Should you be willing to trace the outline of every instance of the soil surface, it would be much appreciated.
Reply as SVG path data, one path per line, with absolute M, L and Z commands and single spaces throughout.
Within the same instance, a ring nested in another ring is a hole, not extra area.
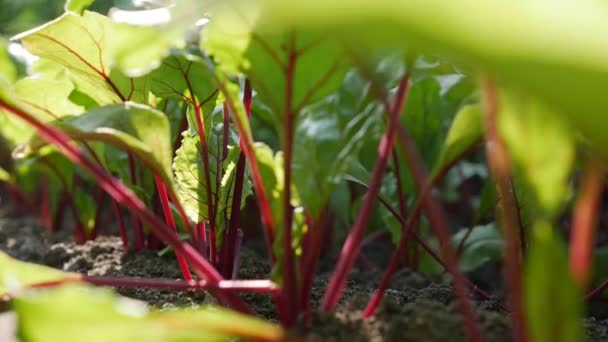
M 295 329 L 294 333 L 307 336 L 310 340 L 327 341 L 465 341 L 461 319 L 450 286 L 440 277 L 432 277 L 404 270 L 396 274 L 375 315 L 366 321 L 362 319 L 362 311 L 382 274 L 369 264 L 354 271 L 347 284 L 336 312 L 332 314 L 317 313 L 313 315 L 311 329 L 302 326 Z M 124 253 L 119 238 L 102 236 L 83 245 L 76 245 L 66 233 L 48 237 L 41 226 L 32 218 L 12 217 L 0 211 L 0 249 L 21 260 L 38 263 L 64 270 L 91 275 L 151 277 L 180 279 L 179 268 L 172 253 L 162 256 L 153 251 Z M 122 295 L 148 302 L 151 307 L 162 310 L 186 306 L 195 306 L 215 302 L 203 292 L 128 288 L 116 288 Z M 500 311 L 499 297 L 491 300 L 483 300 L 471 295 L 487 340 L 491 342 L 511 341 L 508 315 Z M 269 263 L 253 249 L 243 249 L 239 277 L 244 279 L 267 278 L 270 271 Z M 273 301 L 269 296 L 256 294 L 242 294 L 261 317 L 276 321 L 276 314 Z M 608 341 L 608 320 L 604 317 L 589 317 L 584 322 L 589 341 Z M 334 260 L 324 260 L 320 268 L 322 272 L 315 279 L 312 295 L 313 307 L 317 306 L 324 292 Z M 490 266 L 469 275 L 480 287 L 487 288 L 500 283 L 500 273 Z M 0 341 L 10 341 L 10 332 L 14 327 L 14 317 L 0 306 Z M 372 263 L 378 263 L 379 269 L 385 264 L 387 253 L 374 253 Z M 390 246 L 371 246 L 367 249 L 390 251 Z

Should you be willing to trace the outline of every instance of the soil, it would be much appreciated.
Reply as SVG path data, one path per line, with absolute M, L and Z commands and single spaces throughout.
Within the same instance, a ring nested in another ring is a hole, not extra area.
M 367 248 L 374 250 L 372 262 L 379 264 L 376 270 L 373 265 L 354 270 L 346 286 L 338 308 L 334 314 L 318 313 L 313 314 L 311 329 L 301 326 L 293 330 L 295 334 L 307 336 L 310 340 L 329 341 L 465 341 L 461 317 L 456 306 L 450 286 L 440 277 L 433 277 L 405 270 L 396 274 L 375 315 L 366 321 L 361 318 L 362 312 L 381 275 L 380 270 L 389 254 L 376 251 L 391 251 L 387 246 L 376 245 Z M 32 218 L 12 217 L 5 212 L 0 212 L 0 249 L 21 260 L 38 263 L 64 270 L 91 275 L 180 278 L 180 271 L 171 252 L 161 257 L 154 251 L 124 253 L 119 238 L 102 236 L 83 245 L 76 245 L 67 234 L 47 236 L 41 226 Z M 151 307 L 162 310 L 186 306 L 197 306 L 212 302 L 212 298 L 203 292 L 187 291 L 167 291 L 151 289 L 116 288 L 122 295 L 148 302 Z M 485 301 L 471 295 L 488 342 L 511 341 L 509 319 L 499 308 L 500 294 L 494 299 Z M 259 256 L 255 249 L 243 249 L 239 277 L 244 279 L 267 278 L 270 270 L 265 258 Z M 255 294 L 243 294 L 244 299 L 252 305 L 258 315 L 272 321 L 277 321 L 273 300 L 268 296 Z M 588 317 L 584 323 L 589 341 L 608 341 L 608 317 Z M 313 306 L 318 305 L 327 284 L 333 260 L 327 256 L 321 266 L 321 273 L 316 277 L 312 294 Z M 484 290 L 496 285 L 499 290 L 500 274 L 495 267 L 487 266 L 469 275 Z M 14 315 L 0 306 L 0 340 L 8 342 L 15 323 Z

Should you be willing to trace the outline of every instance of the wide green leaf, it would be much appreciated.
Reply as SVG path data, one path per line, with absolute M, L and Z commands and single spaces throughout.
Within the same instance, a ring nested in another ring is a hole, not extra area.
M 582 294 L 569 273 L 565 246 L 554 233 L 550 225 L 540 221 L 534 228 L 534 235 L 530 250 L 525 275 L 525 302 L 531 340 L 540 342 L 583 341 L 582 318 Z
M 85 11 L 82 16 L 69 12 L 49 23 L 15 37 L 34 55 L 54 61 L 68 69 L 78 88 L 96 101 L 99 105 L 103 105 L 131 100 L 145 102 L 147 84 L 144 79 L 133 79 L 158 66 L 171 46 L 170 42 L 150 27 L 137 27 L 116 23 L 106 17 L 96 13 Z
M 338 88 L 348 65 L 348 60 L 339 41 L 331 36 L 310 33 L 298 30 L 289 31 L 279 34 L 269 34 L 258 30 L 258 11 L 249 4 L 245 5 L 237 11 L 229 5 L 227 10 L 217 10 L 207 29 L 202 36 L 202 47 L 214 57 L 220 69 L 228 74 L 243 73 L 250 79 L 261 100 L 271 108 L 276 116 L 276 124 L 281 124 L 283 115 L 289 112 L 296 114 L 302 108 Z
M 11 294 L 18 293 L 24 288 L 34 284 L 63 279 L 71 277 L 78 278 L 79 275 L 60 271 L 55 269 L 35 264 L 17 260 L 0 251 L 0 297 L 6 294 Z
M 12 306 L 18 317 L 18 333 L 21 338 L 30 341 L 55 340 L 70 341 L 119 341 L 126 340 L 149 341 L 229 341 L 236 337 L 273 340 L 280 340 L 284 334 L 283 330 L 274 324 L 219 308 L 207 307 L 198 309 L 160 312 L 152 312 L 147 309 L 144 303 L 120 297 L 107 290 L 81 286 L 66 286 L 58 288 L 29 292 L 13 300 Z
M 73 83 L 66 78 L 56 80 L 34 77 L 28 77 L 17 81 L 14 85 L 14 92 L 18 99 L 29 112 L 45 122 L 59 120 L 63 117 L 77 115 L 83 112 L 84 108 L 75 104 L 68 99 L 74 88 Z
M 608 136 L 604 131 L 607 121 L 604 111 L 608 103 L 602 87 L 608 82 L 608 46 L 605 42 L 608 35 L 608 8 L 598 1 L 551 1 L 547 0 L 515 2 L 506 0 L 486 1 L 482 6 L 475 0 L 448 2 L 441 0 L 384 0 L 372 2 L 364 0 L 348 1 L 299 0 L 295 1 L 263 0 L 262 15 L 266 30 L 277 34 L 302 27 L 328 33 L 339 32 L 363 46 L 414 46 L 425 51 L 439 52 L 478 72 L 485 73 L 520 91 L 535 95 L 582 132 L 605 151 L 608 151 Z

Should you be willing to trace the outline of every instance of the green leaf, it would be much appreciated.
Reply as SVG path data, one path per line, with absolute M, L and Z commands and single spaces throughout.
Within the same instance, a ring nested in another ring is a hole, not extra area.
M 288 111 L 297 114 L 301 108 L 321 98 L 338 88 L 348 65 L 348 60 L 339 41 L 332 37 L 298 30 L 285 32 L 277 35 L 258 30 L 259 19 L 256 4 L 246 4 L 236 12 L 230 5 L 227 9 L 216 11 L 207 29 L 202 36 L 201 46 L 216 59 L 219 69 L 230 75 L 241 72 L 249 78 L 262 101 L 272 109 L 278 119 Z M 293 68 L 293 78 L 288 74 Z M 275 120 L 277 125 L 283 120 Z
M 583 313 L 582 305 L 583 301 L 581 291 L 576 285 L 569 272 L 565 246 L 553 232 L 550 225 L 540 221 L 534 228 L 534 237 L 531 245 L 525 275 L 525 301 L 528 318 L 530 336 L 531 340 L 540 342 L 583 341 L 582 317 Z
M 480 107 L 477 105 L 470 105 L 462 107 L 453 120 L 449 131 L 441 149 L 438 159 L 433 169 L 432 178 L 437 177 L 444 167 L 448 166 L 469 149 L 469 148 L 483 137 L 483 125 Z
M 60 271 L 52 268 L 30 263 L 19 261 L 0 251 L 0 297 L 9 293 L 12 295 L 29 286 L 38 283 L 58 280 L 73 277 L 79 279 L 80 275 Z
M 224 102 L 205 63 L 201 58 L 193 55 L 181 54 L 175 54 L 168 57 L 163 61 L 161 66 L 150 74 L 151 90 L 156 96 L 167 99 L 182 101 L 186 102 L 193 108 L 190 112 L 189 121 L 191 129 L 198 132 L 198 128 L 194 112 L 194 107 L 199 107 L 202 113 L 206 129 L 212 124 L 210 121 L 214 108 L 219 104 Z
M 450 151 L 445 151 L 447 138 L 450 128 L 450 124 L 462 105 L 473 90 L 473 85 L 469 78 L 454 71 L 444 76 L 434 75 L 424 75 L 428 71 L 415 69 L 413 74 L 422 73 L 423 75 L 412 82 L 402 117 L 401 122 L 410 132 L 425 161 L 430 165 L 439 165 L 443 162 L 449 162 L 438 158 L 454 158 Z M 442 77 L 451 77 L 454 81 L 446 82 Z M 460 123 L 456 122 L 451 125 L 456 124 L 455 129 L 460 129 Z M 441 152 L 448 153 L 448 155 L 439 156 Z M 456 140 L 457 136 L 449 138 Z M 460 132 L 453 132 L 454 136 Z M 475 122 L 472 118 L 471 123 Z
M 502 259 L 503 255 L 504 243 L 501 235 L 499 231 L 496 227 L 495 223 L 488 223 L 490 224 L 473 227 L 471 232 L 463 246 L 463 251 L 459 261 L 461 269 L 465 272 L 474 270 L 485 263 L 492 261 L 498 261 Z M 458 247 L 468 230 L 469 229 L 462 229 L 452 237 L 453 246 Z
M 368 91 L 368 84 L 357 74 L 353 72 L 347 76 L 341 89 L 334 95 L 316 104 L 306 107 L 301 113 L 296 125 L 294 155 L 292 166 L 293 182 L 298 191 L 299 196 L 306 210 L 314 217 L 318 217 L 329 199 L 336 185 L 344 179 L 346 172 L 357 156 L 366 139 L 371 128 L 380 124 L 382 118 L 378 106 L 367 106 L 365 101 Z
M 269 146 L 262 143 L 256 142 L 254 145 L 254 151 L 257 161 L 265 192 L 268 197 L 274 218 L 275 222 L 282 222 L 283 212 L 282 202 L 281 198 L 284 190 L 283 178 L 284 180 L 283 157 L 281 151 L 275 154 Z
M 17 81 L 14 85 L 14 92 L 18 99 L 29 112 L 44 122 L 59 120 L 65 116 L 76 115 L 83 113 L 84 109 L 70 101 L 69 97 L 74 89 L 74 84 L 65 78 L 53 80 L 35 77 L 29 77 Z
M 0 82 L 2 79 L 8 84 L 12 84 L 17 80 L 18 72 L 16 67 L 10 57 L 7 44 L 3 39 L 0 39 Z
M 108 18 L 96 13 L 85 11 L 82 16 L 68 12 L 57 19 L 33 30 L 23 33 L 13 39 L 20 39 L 24 46 L 33 54 L 56 62 L 68 69 L 78 88 L 95 100 L 100 105 L 110 104 L 130 100 L 142 100 L 142 92 L 145 93 L 146 84 L 145 80 L 135 80 L 131 77 L 141 76 L 153 68 L 157 67 L 171 46 L 169 42 L 149 27 L 138 27 L 115 23 Z
M 67 0 L 65 4 L 65 10 L 79 14 L 81 14 L 96 0 Z
M 608 137 L 605 133 L 606 117 L 604 110 L 608 105 L 603 86 L 608 83 L 608 50 L 604 41 L 608 35 L 607 8 L 599 1 L 572 2 L 566 1 L 555 2 L 547 0 L 518 2 L 495 0 L 480 6 L 477 0 L 450 2 L 439 0 L 383 0 L 376 2 L 362 0 L 350 1 L 298 0 L 294 1 L 266 0 L 263 8 L 264 28 L 277 34 L 291 30 L 295 27 L 329 33 L 337 32 L 356 41 L 359 46 L 373 50 L 379 46 L 413 46 L 425 51 L 439 52 L 477 71 L 489 75 L 521 92 L 533 95 L 556 111 L 554 118 L 563 118 L 582 132 L 604 151 L 608 151 Z
M 553 113 L 532 98 L 503 93 L 501 100 L 501 110 L 499 118 L 499 128 L 512 158 L 521 171 L 522 180 L 529 186 L 534 195 L 536 205 L 548 215 L 555 215 L 567 196 L 569 187 L 568 180 L 575 157 L 575 149 L 574 138 L 570 129 L 563 121 L 556 120 Z
M 178 189 L 177 193 L 190 219 L 197 223 L 210 220 L 209 213 L 209 207 L 206 184 L 207 184 L 202 157 L 200 140 L 198 134 L 185 131 L 183 135 L 182 145 L 178 151 L 173 165 Z M 232 140 L 226 158 L 222 160 L 221 141 L 222 137 L 215 132 L 209 135 L 207 141 L 209 153 L 209 165 L 211 192 L 213 197 L 219 191 L 219 202 L 216 220 L 216 228 L 221 231 L 224 227 L 225 217 L 230 217 L 236 164 L 241 151 Z M 246 181 L 243 186 L 243 194 L 240 207 L 244 206 L 247 196 L 251 194 L 251 184 Z M 221 125 L 219 128 L 221 133 Z M 215 197 L 211 200 L 215 201 Z
M 13 307 L 18 317 L 18 334 L 22 339 L 30 341 L 52 340 L 73 341 L 115 341 L 130 340 L 153 341 L 230 341 L 232 337 L 273 340 L 280 340 L 284 334 L 283 330 L 274 324 L 219 308 L 211 307 L 189 310 L 181 310 L 162 312 L 149 312 L 144 303 L 118 296 L 107 290 L 98 288 L 79 286 L 66 286 L 58 288 L 43 290 L 28 293 L 13 300 Z
M 13 182 L 13 178 L 12 176 L 5 168 L 1 167 L 0 168 L 0 182 L 7 182 L 11 183 Z
M 169 122 L 164 114 L 154 109 L 144 105 L 126 102 L 126 103 L 102 107 L 85 113 L 79 116 L 63 120 L 54 123 L 71 137 L 77 140 L 94 141 L 102 141 L 120 148 L 131 153 L 144 163 L 155 172 L 173 189 L 173 178 L 171 164 L 172 155 Z M 36 150 L 45 144 L 40 139 L 35 139 L 29 143 L 31 150 Z

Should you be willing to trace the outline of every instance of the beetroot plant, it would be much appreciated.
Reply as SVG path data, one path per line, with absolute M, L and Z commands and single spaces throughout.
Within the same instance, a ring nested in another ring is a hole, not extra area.
M 333 313 L 339 306 L 353 268 L 375 268 L 362 251 L 376 241 L 391 241 L 390 259 L 379 267 L 382 275 L 361 314 L 363 320 L 374 316 L 395 273 L 402 268 L 441 276 L 452 288 L 466 341 L 484 341 L 486 332 L 474 300 L 490 301 L 496 293 L 483 290 L 468 276 L 484 264 L 501 265 L 506 292 L 495 307 L 509 318 L 513 341 L 582 341 L 582 316 L 585 300 L 602 297 L 607 286 L 600 266 L 594 268 L 594 258 L 602 264 L 603 243 L 596 238 L 603 209 L 606 141 L 604 111 L 608 66 L 603 44 L 608 28 L 602 16 L 607 10 L 598 4 L 514 3 L 500 0 L 481 5 L 471 0 L 449 3 L 441 1 L 228 1 L 137 1 L 110 9 L 107 15 L 87 10 L 93 1 L 67 1 L 64 13 L 55 20 L 14 36 L 0 46 L 0 166 L 2 204 L 38 215 L 48 235 L 70 226 L 79 245 L 111 233 L 107 226 L 115 226 L 125 251 L 173 251 L 183 279 L 90 276 L 65 273 L 28 264 L 0 255 L 0 291 L 20 317 L 20 336 L 40 339 L 38 316 L 67 314 L 55 308 L 62 301 L 80 301 L 106 308 L 106 319 L 89 311 L 73 329 L 75 336 L 89 335 L 87 320 L 118 328 L 106 338 L 153 338 L 155 332 L 171 339 L 221 339 L 231 336 L 275 341 L 300 338 L 282 328 L 311 327 L 318 311 Z M 127 315 L 110 308 L 117 299 L 106 292 L 94 292 L 102 299 L 84 298 L 89 285 L 208 291 L 225 309 Z M 239 279 L 242 249 L 263 240 L 270 273 L 263 279 Z M 244 292 L 271 295 L 281 327 L 245 316 L 255 313 Z M 313 298 L 313 285 L 321 263 L 329 260 L 332 269 L 321 298 Z M 30 58 L 25 64 L 13 56 L 20 47 Z M 55 334 L 60 327 L 44 323 L 44 331 Z

